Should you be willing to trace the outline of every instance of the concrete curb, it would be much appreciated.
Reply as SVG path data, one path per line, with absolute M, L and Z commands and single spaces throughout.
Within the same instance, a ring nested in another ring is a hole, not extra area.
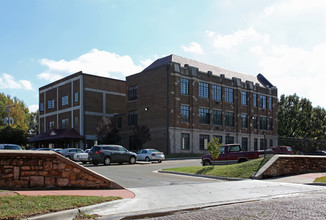
M 213 176 L 198 174 L 183 173 L 181 172 L 170 171 L 160 170 L 162 169 L 158 170 L 159 173 L 163 173 L 179 175 L 190 176 L 194 177 L 198 177 L 214 179 L 222 180 L 233 181 L 238 181 L 245 180 L 247 179 L 239 178 L 222 177 L 217 176 Z

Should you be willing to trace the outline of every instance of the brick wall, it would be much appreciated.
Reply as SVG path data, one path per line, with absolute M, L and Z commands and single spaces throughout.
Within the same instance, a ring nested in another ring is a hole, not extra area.
M 263 167 L 259 169 L 259 170 L 255 176 L 256 179 L 259 179 L 280 176 L 293 175 L 306 173 L 317 172 L 326 172 L 326 156 L 317 156 L 295 155 L 274 155 Z
M 121 189 L 122 187 L 114 182 L 68 159 L 67 159 L 56 153 L 52 152 L 17 151 L 9 150 L 0 150 L 0 189 L 16 190 L 21 189 Z

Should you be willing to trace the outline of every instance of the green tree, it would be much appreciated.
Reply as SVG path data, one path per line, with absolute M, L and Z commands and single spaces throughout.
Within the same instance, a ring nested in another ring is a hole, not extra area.
M 22 146 L 26 145 L 27 141 L 27 138 L 26 133 L 24 130 L 17 128 L 13 128 L 8 126 L 3 129 L 0 130 L 0 143 L 4 143 L 17 144 Z
M 39 111 L 37 110 L 36 112 L 32 112 L 29 114 L 28 121 L 28 131 L 29 135 L 33 136 L 37 135 L 38 131 L 38 119 Z
M 103 117 L 97 128 L 96 127 L 97 132 L 97 136 L 98 138 L 101 143 L 110 144 L 119 144 L 121 138 L 120 137 L 119 131 L 116 127 L 112 121 L 113 120 L 109 117 Z
M 133 130 L 134 138 L 134 144 L 137 149 L 142 149 L 144 144 L 149 141 L 151 140 L 151 138 L 150 129 L 145 125 L 140 126 L 136 125 Z
M 223 144 L 219 142 L 219 139 L 215 137 L 213 137 L 211 141 L 207 143 L 207 148 L 212 159 L 217 159 L 220 153 L 220 150 Z

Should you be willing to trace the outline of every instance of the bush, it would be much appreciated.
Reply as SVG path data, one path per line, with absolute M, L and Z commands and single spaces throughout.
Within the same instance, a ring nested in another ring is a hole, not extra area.
M 212 159 L 217 159 L 220 153 L 220 150 L 223 144 L 219 142 L 219 139 L 215 137 L 213 137 L 211 141 L 207 144 L 207 148 Z

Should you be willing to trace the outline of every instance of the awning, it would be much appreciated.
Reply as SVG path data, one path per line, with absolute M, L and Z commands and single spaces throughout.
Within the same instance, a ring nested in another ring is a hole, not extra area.
M 30 142 L 42 142 L 66 140 L 79 139 L 83 139 L 84 137 L 79 134 L 76 130 L 72 128 L 73 129 L 53 129 L 49 132 L 47 133 L 43 133 L 30 138 L 29 141 Z

